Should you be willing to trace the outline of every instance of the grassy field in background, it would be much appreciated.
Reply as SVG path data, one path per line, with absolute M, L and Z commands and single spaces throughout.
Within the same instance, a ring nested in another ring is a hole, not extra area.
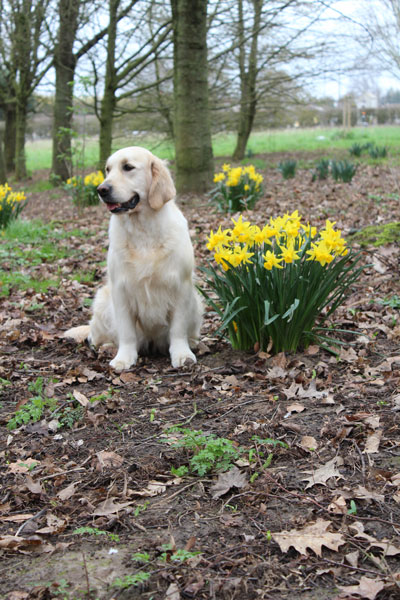
M 248 151 L 252 154 L 259 154 L 306 151 L 319 151 L 323 154 L 328 154 L 331 149 L 348 149 L 355 143 L 373 142 L 377 145 L 384 146 L 393 151 L 400 152 L 400 126 L 377 126 L 374 127 L 353 128 L 347 131 L 339 128 L 319 129 L 321 128 L 303 129 L 269 130 L 261 132 L 255 132 L 251 135 L 248 145 Z M 27 166 L 30 172 L 40 169 L 45 169 L 51 167 L 51 140 L 39 140 L 32 142 L 28 142 L 26 146 Z M 116 140 L 114 144 L 115 149 L 130 145 L 141 145 L 152 151 L 162 158 L 174 159 L 174 151 L 172 142 L 153 137 L 136 137 Z M 213 136 L 213 149 L 215 157 L 231 157 L 235 145 L 236 137 L 234 133 L 226 133 Z M 98 159 L 98 139 L 90 139 L 85 141 L 85 167 L 95 167 Z

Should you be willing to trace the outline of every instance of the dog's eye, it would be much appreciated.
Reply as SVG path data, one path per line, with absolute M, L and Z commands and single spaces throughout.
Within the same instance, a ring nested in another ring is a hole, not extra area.
M 134 166 L 127 163 L 128 164 L 124 164 L 122 168 L 125 171 L 131 171 L 135 168 Z

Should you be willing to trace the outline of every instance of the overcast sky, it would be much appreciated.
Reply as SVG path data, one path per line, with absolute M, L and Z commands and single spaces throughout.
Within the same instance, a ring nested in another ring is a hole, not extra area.
M 360 50 L 355 42 L 351 39 L 361 34 L 368 40 L 368 29 L 369 23 L 368 12 L 373 10 L 376 15 L 382 14 L 382 3 L 378 0 L 338 0 L 326 12 L 326 18 L 322 26 L 329 36 L 347 34 L 343 54 L 344 61 L 350 57 L 356 61 Z M 363 82 L 371 87 L 372 91 L 374 87 L 385 93 L 389 88 L 400 89 L 400 80 L 379 67 L 379 56 L 373 54 L 373 42 L 371 36 L 370 41 L 372 54 L 377 62 L 377 67 L 373 71 L 372 59 L 370 68 L 363 73 L 346 73 L 345 68 L 341 74 L 323 76 L 312 88 L 310 92 L 320 97 L 329 96 L 337 99 L 347 93 L 363 86 Z M 343 21 L 342 15 L 346 16 L 347 20 Z

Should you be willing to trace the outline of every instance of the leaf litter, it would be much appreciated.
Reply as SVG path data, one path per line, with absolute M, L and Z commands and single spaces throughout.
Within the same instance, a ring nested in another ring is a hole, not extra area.
M 0 545 L 3 598 L 68 597 L 116 597 L 115 581 L 144 572 L 150 577 L 128 588 L 129 598 L 296 598 L 300 600 L 360 598 L 391 600 L 399 596 L 400 562 L 398 535 L 400 530 L 399 393 L 400 366 L 398 309 L 380 301 L 400 294 L 398 267 L 399 245 L 363 249 L 365 262 L 374 265 L 365 271 L 346 304 L 338 310 L 334 320 L 351 346 L 343 346 L 337 357 L 315 346 L 294 355 L 233 352 L 225 341 L 213 335 L 219 326 L 213 314 L 207 310 L 197 365 L 181 371 L 172 370 L 167 357 L 142 358 L 134 369 L 116 376 L 107 366 L 113 351 L 104 347 L 95 355 L 88 347 L 63 340 L 62 334 L 68 327 L 89 321 L 89 302 L 102 279 L 108 220 L 101 207 L 91 207 L 83 217 L 78 216 L 62 191 L 50 200 L 44 191 L 27 208 L 26 217 L 58 220 L 57 228 L 85 231 L 85 241 L 74 233 L 59 243 L 73 253 L 54 262 L 35 266 L 35 274 L 52 278 L 61 273 L 59 285 L 44 292 L 15 288 L 1 299 L 1 443 Z M 260 224 L 279 213 L 296 210 L 317 226 L 332 217 L 345 234 L 380 220 L 400 220 L 400 205 L 390 192 L 400 170 L 396 165 L 362 165 L 351 185 L 325 182 L 313 186 L 305 171 L 284 183 L 272 168 L 265 171 L 266 195 L 247 219 Z M 179 425 L 230 440 L 243 451 L 238 462 L 224 472 L 209 472 L 203 477 L 170 473 L 188 464 L 190 452 L 161 441 L 170 426 Z M 230 226 L 230 217 L 210 212 L 205 198 L 182 198 L 184 212 L 190 222 L 198 265 L 208 261 L 205 241 L 210 229 Z M 17 409 L 26 406 L 39 377 L 43 379 L 43 398 L 54 398 L 37 422 L 28 422 L 9 432 L 6 425 Z M 79 281 L 73 277 L 87 269 L 95 276 Z M 373 201 L 378 194 L 384 198 L 384 204 Z

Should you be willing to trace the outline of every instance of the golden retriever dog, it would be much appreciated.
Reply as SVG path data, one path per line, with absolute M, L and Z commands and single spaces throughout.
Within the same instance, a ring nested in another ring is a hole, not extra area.
M 136 364 L 138 354 L 154 350 L 169 352 L 173 367 L 182 367 L 186 361 L 195 363 L 196 359 L 191 349 L 197 345 L 202 318 L 202 303 L 193 283 L 194 256 L 186 219 L 174 202 L 176 191 L 169 171 L 162 161 L 144 148 L 134 146 L 119 150 L 108 158 L 105 169 L 106 179 L 97 189 L 98 193 L 111 215 L 109 227 L 109 247 L 107 261 L 107 283 L 97 291 L 94 301 L 92 317 L 88 326 L 75 327 L 65 332 L 64 337 L 72 338 L 79 342 L 86 338 L 95 347 L 111 343 L 117 347 L 117 353 L 109 365 L 116 371 L 121 372 Z

